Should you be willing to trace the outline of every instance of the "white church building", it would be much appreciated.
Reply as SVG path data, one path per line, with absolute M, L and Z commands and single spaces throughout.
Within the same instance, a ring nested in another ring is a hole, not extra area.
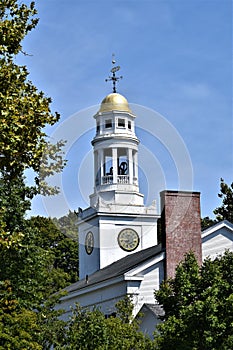
M 67 295 L 63 297 L 60 307 L 65 310 L 64 318 L 68 318 L 71 313 L 71 308 L 77 302 L 84 308 L 98 307 L 106 315 L 114 314 L 116 302 L 128 295 L 132 297 L 134 308 L 133 313 L 136 318 L 139 311 L 143 311 L 141 329 L 148 334 L 152 335 L 162 310 L 156 303 L 153 292 L 158 289 L 163 279 L 174 276 L 175 268 L 189 250 L 194 251 L 200 264 L 205 257 L 209 256 L 214 257 L 226 249 L 233 250 L 233 225 L 226 221 L 221 222 L 201 233 L 200 212 L 200 193 L 196 192 L 167 190 L 160 193 L 162 213 L 158 213 L 155 202 L 150 206 L 144 206 L 144 197 L 139 188 L 138 169 L 138 147 L 139 141 L 135 132 L 136 117 L 132 112 L 125 97 L 116 92 L 115 88 L 116 76 L 113 68 L 113 92 L 104 98 L 98 111 L 94 116 L 96 124 L 96 133 L 92 141 L 94 170 L 94 191 L 90 196 L 90 206 L 85 209 L 79 209 L 78 218 L 79 242 L 79 262 L 80 280 L 66 288 Z M 158 242 L 157 221 L 161 218 L 161 238 Z

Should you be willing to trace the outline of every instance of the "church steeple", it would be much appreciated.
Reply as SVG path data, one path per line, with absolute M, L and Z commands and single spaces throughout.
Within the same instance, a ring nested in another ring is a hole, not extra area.
M 99 110 L 94 117 L 96 120 L 96 134 L 92 142 L 94 154 L 94 170 L 95 174 L 94 193 L 91 197 L 91 206 L 95 206 L 102 201 L 107 201 L 111 204 L 143 205 L 143 195 L 139 193 L 138 182 L 138 147 L 139 141 L 135 133 L 135 117 L 130 108 L 127 99 L 120 94 L 115 92 L 108 95 L 103 99 Z
M 144 196 L 139 192 L 138 169 L 138 147 L 139 141 L 135 133 L 135 117 L 126 98 L 120 94 L 116 92 L 116 83 L 118 79 L 115 74 L 117 70 L 112 68 L 112 75 L 109 79 L 113 82 L 113 92 L 106 96 L 103 100 L 98 111 L 94 116 L 96 123 L 96 133 L 92 141 L 94 157 L 94 191 L 90 198 L 90 204 L 89 208 L 79 211 L 79 259 L 80 279 L 114 262 L 129 254 L 157 244 L 157 222 L 158 216 L 154 202 L 150 207 L 144 206 Z

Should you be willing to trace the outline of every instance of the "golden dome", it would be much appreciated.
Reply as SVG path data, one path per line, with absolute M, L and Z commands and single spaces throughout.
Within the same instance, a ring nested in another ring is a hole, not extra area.
M 127 112 L 132 113 L 132 112 L 129 107 L 128 102 L 126 98 L 120 94 L 116 93 L 111 93 L 104 98 L 101 104 L 99 112 L 107 112 L 112 111 L 114 110 Z

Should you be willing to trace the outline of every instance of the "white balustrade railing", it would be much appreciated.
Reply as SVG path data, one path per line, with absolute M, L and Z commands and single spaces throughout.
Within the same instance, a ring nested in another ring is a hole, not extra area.
M 129 181 L 129 175 L 117 175 L 117 184 L 127 184 L 131 183 Z M 104 175 L 106 176 L 102 176 L 102 185 L 109 185 L 113 184 L 113 175 Z M 97 181 L 96 184 L 97 185 L 98 185 Z
M 103 185 L 108 184 L 113 184 L 113 175 L 105 175 L 107 176 L 103 176 L 102 179 L 102 183 Z
M 117 178 L 117 183 L 120 184 L 129 184 L 129 175 L 118 175 Z

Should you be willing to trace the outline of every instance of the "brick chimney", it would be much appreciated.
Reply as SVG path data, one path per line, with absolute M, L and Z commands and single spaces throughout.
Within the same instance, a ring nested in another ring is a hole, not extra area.
M 176 267 L 183 259 L 185 254 L 191 250 L 195 253 L 199 264 L 201 265 L 202 261 L 201 232 L 200 207 L 200 192 L 178 191 L 169 191 L 167 190 L 160 193 L 161 199 L 161 206 L 162 212 L 161 216 L 162 230 L 162 244 L 166 251 L 165 274 L 166 278 L 174 277 Z

